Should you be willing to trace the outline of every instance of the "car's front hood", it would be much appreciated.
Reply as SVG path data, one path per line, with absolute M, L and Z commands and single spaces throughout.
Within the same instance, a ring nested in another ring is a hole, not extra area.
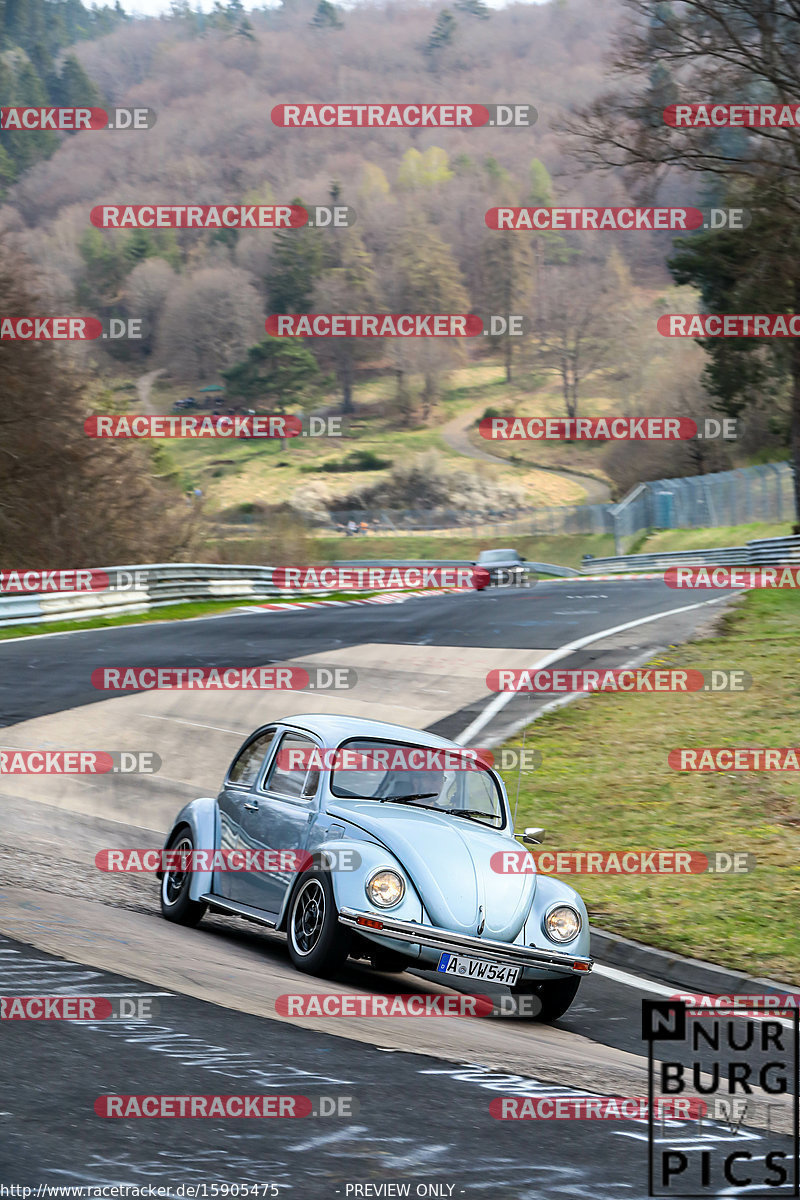
M 379 840 L 402 865 L 413 881 L 432 923 L 450 930 L 474 936 L 484 918 L 483 936 L 512 942 L 522 927 L 533 900 L 536 884 L 536 874 L 503 874 L 493 871 L 490 860 L 493 854 L 518 845 L 506 836 L 476 822 L 413 807 L 336 798 L 328 802 L 327 811 L 364 830 Z

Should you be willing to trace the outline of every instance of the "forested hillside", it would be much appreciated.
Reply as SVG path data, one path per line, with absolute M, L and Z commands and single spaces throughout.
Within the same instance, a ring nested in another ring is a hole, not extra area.
M 546 202 L 552 197 L 611 203 L 626 199 L 621 182 L 562 175 L 568 164 L 555 126 L 561 112 L 594 96 L 602 81 L 601 53 L 618 12 L 617 4 L 579 0 L 490 11 L 475 3 L 459 6 L 442 30 L 439 9 L 405 3 L 360 6 L 322 24 L 316 5 L 296 0 L 273 12 L 243 16 L 235 3 L 211 22 L 182 9 L 171 19 L 129 22 L 98 42 L 80 42 L 73 48 L 97 93 L 109 104 L 145 104 L 158 112 L 156 128 L 139 133 L 99 132 L 69 137 L 9 193 L 6 219 L 21 235 L 21 246 L 42 267 L 50 294 L 63 302 L 76 298 L 99 316 L 111 310 L 145 317 L 149 336 L 126 352 L 169 367 L 185 380 L 232 365 L 252 342 L 265 312 L 297 309 L 332 287 L 332 271 L 347 268 L 350 298 L 383 306 L 407 301 L 420 311 L 465 304 L 478 312 L 531 304 L 531 238 L 486 230 L 483 213 L 498 203 Z M 87 216 L 95 204 L 137 202 L 212 203 L 238 201 L 328 203 L 332 194 L 357 212 L 353 230 L 330 235 L 260 231 L 113 231 L 93 229 Z M 282 129 L 271 124 L 272 105 L 293 100 L 357 101 L 363 99 L 533 103 L 540 117 L 533 129 Z M 593 263 L 602 268 L 613 247 L 643 276 L 663 281 L 664 237 L 624 233 L 613 238 L 540 238 L 536 248 L 542 261 Z
M 240 472 L 245 446 L 218 463 L 210 447 L 202 462 L 174 444 L 159 451 L 159 470 L 185 490 L 201 484 L 218 510 L 239 510 L 243 494 L 267 506 L 291 492 L 300 511 L 395 497 L 406 487 L 391 471 L 410 452 L 454 448 L 427 434 L 461 411 L 472 423 L 483 407 L 575 414 L 609 411 L 708 414 L 714 399 L 702 386 L 703 354 L 697 344 L 661 338 L 654 325 L 660 312 L 697 306 L 698 267 L 683 252 L 680 300 L 667 267 L 674 235 L 667 232 L 510 232 L 487 228 L 484 214 L 496 205 L 619 205 L 645 198 L 631 188 L 636 172 L 600 170 L 575 154 L 574 126 L 609 86 L 609 58 L 628 11 L 621 0 L 563 0 L 490 9 L 479 0 L 457 0 L 449 7 L 399 0 L 341 8 L 327 0 L 286 0 L 276 8 L 248 11 L 236 0 L 203 15 L 182 1 L 161 19 L 128 18 L 118 6 L 89 11 L 77 0 L 6 1 L 3 12 L 0 94 L 18 103 L 134 105 L 156 112 L 154 128 L 72 133 L 4 131 L 0 137 L 0 173 L 5 189 L 0 228 L 29 263 L 36 289 L 51 308 L 142 321 L 142 338 L 70 348 L 94 381 L 118 392 L 97 392 L 94 403 L 129 406 L 137 377 L 159 370 L 153 404 L 169 408 L 184 392 L 224 386 L 230 404 L 339 411 L 363 418 L 358 453 L 317 463 L 292 450 L 293 478 L 247 479 L 241 489 L 218 482 Z M 584 470 L 622 493 L 639 479 L 723 468 L 755 452 L 776 458 L 789 439 L 783 383 L 777 383 L 768 411 L 750 396 L 749 427 L 735 448 L 709 444 L 533 446 L 508 459 L 498 493 L 526 504 L 556 498 L 548 479 L 519 469 L 537 465 Z M 308 311 L 521 313 L 529 323 L 525 339 L 311 339 L 293 342 L 264 336 L 267 315 Z M 283 128 L 270 116 L 277 103 L 532 103 L 539 120 L 530 128 Z M 110 229 L 93 226 L 89 213 L 100 204 L 272 204 L 347 205 L 356 221 L 345 229 Z M 661 173 L 659 203 L 708 204 L 708 180 L 690 172 Z M 656 113 L 665 82 L 644 63 L 630 77 Z M 485 386 L 463 372 L 490 362 L 502 373 Z M 354 470 L 376 471 L 371 489 L 350 486 Z M 733 234 L 728 252 L 736 256 L 747 242 Z M 574 478 L 559 498 L 576 499 Z
M 79 0 L 3 0 L 0 4 L 0 97 L 3 103 L 36 106 L 49 104 L 66 106 L 101 104 L 100 93 L 86 73 L 74 51 L 76 44 L 108 33 L 128 21 L 118 1 L 115 5 L 89 8 Z M 59 146 L 59 136 L 50 130 L 18 131 L 0 131 L 0 195 L 34 163 L 50 156 Z

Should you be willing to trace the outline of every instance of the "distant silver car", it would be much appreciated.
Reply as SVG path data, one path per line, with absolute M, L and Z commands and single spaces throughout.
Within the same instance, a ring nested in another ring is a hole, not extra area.
M 499 775 L 478 760 L 463 770 L 463 749 L 447 739 L 398 725 L 352 717 L 313 714 L 297 716 L 259 728 L 245 741 L 230 767 L 218 796 L 193 800 L 178 813 L 164 848 L 176 850 L 299 851 L 305 860 L 282 870 L 195 870 L 165 869 L 161 875 L 161 911 L 168 920 L 194 926 L 208 910 L 238 915 L 287 933 L 289 955 L 298 970 L 327 975 L 349 956 L 368 958 L 377 969 L 399 970 L 412 966 L 438 972 L 442 980 L 494 981 L 509 986 L 514 993 L 538 996 L 527 1012 L 541 1020 L 553 1020 L 568 1010 L 584 974 L 590 971 L 588 914 L 574 889 L 549 875 L 498 871 L 499 854 L 521 849 L 513 834 L 507 796 Z M 543 831 L 528 831 L 532 843 Z
M 528 572 L 525 561 L 516 550 L 508 548 L 481 551 L 478 560 L 473 564 L 476 568 L 474 576 L 476 590 L 482 590 L 487 587 L 507 584 L 521 586 L 527 581 Z

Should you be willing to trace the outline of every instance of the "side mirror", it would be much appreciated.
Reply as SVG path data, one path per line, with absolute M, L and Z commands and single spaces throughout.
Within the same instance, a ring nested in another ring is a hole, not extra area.
M 523 843 L 528 844 L 540 844 L 544 842 L 545 838 L 545 830 L 541 828 L 530 827 L 525 829 L 522 838 Z

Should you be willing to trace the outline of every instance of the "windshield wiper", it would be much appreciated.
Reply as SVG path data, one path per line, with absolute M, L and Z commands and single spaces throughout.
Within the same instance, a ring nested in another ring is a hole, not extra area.
M 480 818 L 496 821 L 499 819 L 497 815 L 486 812 L 482 810 L 466 809 L 451 809 L 444 811 L 448 811 L 453 815 L 460 817 L 465 817 L 469 819 Z
M 398 796 L 380 797 L 375 797 L 381 802 L 406 803 L 410 803 L 418 800 L 430 798 L 437 798 L 440 794 L 439 793 L 426 793 L 410 794 Z M 433 806 L 419 806 L 422 807 L 430 808 Z
M 348 798 L 364 800 L 368 800 L 380 803 L 384 803 L 389 802 L 402 804 L 407 803 L 411 803 L 417 800 L 429 798 L 436 798 L 440 793 L 424 793 L 385 797 L 379 797 L 374 795 L 368 796 L 358 795 L 343 789 L 341 793 L 336 791 L 333 795 L 342 798 Z M 419 807 L 429 809 L 435 811 L 444 811 L 437 806 L 417 805 Z

